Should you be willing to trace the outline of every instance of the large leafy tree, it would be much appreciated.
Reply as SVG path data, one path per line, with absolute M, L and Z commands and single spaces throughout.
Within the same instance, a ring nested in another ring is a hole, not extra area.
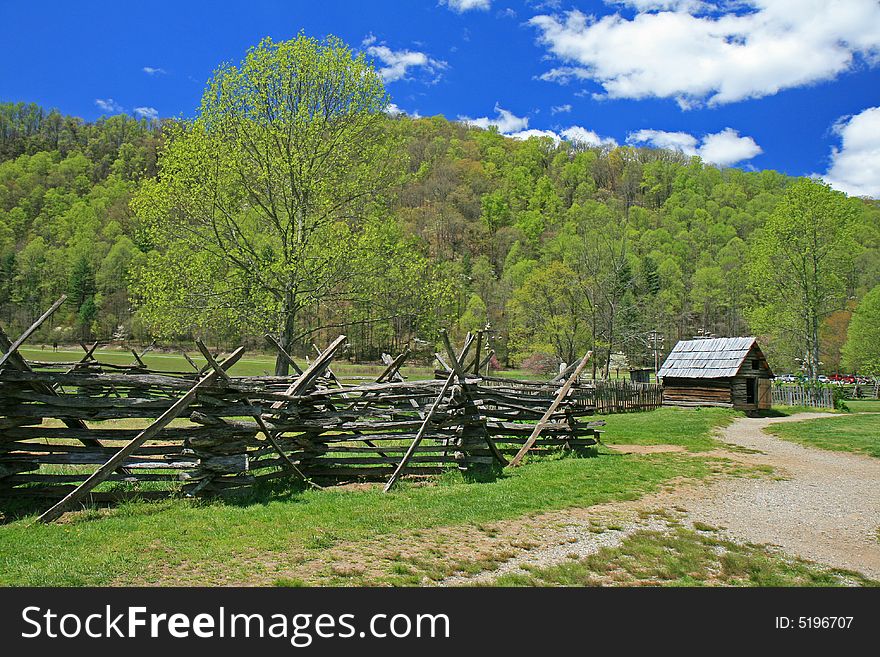
M 808 376 L 815 379 L 818 375 L 820 359 L 820 328 L 824 319 L 844 305 L 853 269 L 853 259 L 857 246 L 853 238 L 857 208 L 845 195 L 818 181 L 802 179 L 791 185 L 753 241 L 753 257 L 750 267 L 751 282 L 758 302 L 752 314 L 752 328 L 788 342 L 792 346 L 793 354 L 802 354 Z
M 381 79 L 372 66 L 333 36 L 321 41 L 301 35 L 294 40 L 277 43 L 267 38 L 249 51 L 240 65 L 221 65 L 206 88 L 197 118 L 172 126 L 160 155 L 158 179 L 146 182 L 131 203 L 157 249 L 137 276 L 143 315 L 158 332 L 173 333 L 205 326 L 274 331 L 287 349 L 320 327 L 305 322 L 321 315 L 319 306 L 349 301 L 356 272 L 351 270 L 362 220 L 395 179 L 399 170 L 397 150 L 385 129 L 388 100 Z M 279 356 L 275 373 L 286 374 L 287 362 Z
M 845 366 L 862 374 L 880 376 L 880 285 L 877 285 L 865 295 L 854 312 L 847 331 L 847 340 L 843 348 L 843 359 Z

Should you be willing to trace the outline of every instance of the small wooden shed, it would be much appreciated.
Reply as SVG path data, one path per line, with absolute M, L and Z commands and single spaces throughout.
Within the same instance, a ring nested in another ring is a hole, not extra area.
M 658 372 L 664 387 L 664 404 L 682 406 L 720 406 L 752 411 L 770 408 L 772 400 L 771 387 L 772 372 L 763 353 L 754 337 L 738 337 L 685 340 L 678 342 Z

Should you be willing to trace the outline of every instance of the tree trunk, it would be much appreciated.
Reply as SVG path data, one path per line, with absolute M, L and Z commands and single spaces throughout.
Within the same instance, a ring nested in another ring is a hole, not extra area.
M 605 361 L 605 379 L 609 378 L 610 372 L 611 357 L 614 345 L 615 321 L 615 305 L 611 305 L 608 327 L 608 348 Z
M 283 322 L 279 337 L 279 341 L 281 345 L 289 355 L 293 349 L 293 342 L 295 335 L 295 322 L 296 314 L 293 305 L 293 295 L 289 292 L 285 300 L 283 315 Z M 283 355 L 279 353 L 276 358 L 275 369 L 274 376 L 287 376 L 289 373 L 289 364 L 287 360 Z

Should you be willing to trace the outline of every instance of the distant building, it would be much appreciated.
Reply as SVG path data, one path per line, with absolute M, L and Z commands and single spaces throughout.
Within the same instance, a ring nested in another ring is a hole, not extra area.
M 663 397 L 665 405 L 686 406 L 719 406 L 751 411 L 771 408 L 771 384 L 772 372 L 763 353 L 754 337 L 683 340 L 678 342 L 658 372 L 664 387 Z
M 649 383 L 651 374 L 654 371 L 651 369 L 630 369 L 629 371 L 630 381 L 634 383 Z

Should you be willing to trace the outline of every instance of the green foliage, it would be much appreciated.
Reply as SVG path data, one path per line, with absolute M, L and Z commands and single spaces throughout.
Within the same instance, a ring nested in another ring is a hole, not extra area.
M 789 351 L 789 364 L 798 356 L 806 361 L 808 377 L 815 378 L 819 371 L 819 331 L 822 321 L 834 311 L 843 307 L 849 283 L 854 275 L 854 257 L 860 249 L 854 239 L 858 200 L 850 199 L 819 182 L 803 179 L 794 183 L 774 209 L 765 226 L 753 236 L 752 257 L 749 271 L 756 298 L 756 311 L 752 316 L 752 325 L 757 331 L 777 337 Z M 778 355 L 782 350 L 777 346 L 775 351 Z
M 152 242 L 164 244 L 164 251 L 150 255 L 137 275 L 137 290 L 146 320 L 155 330 L 166 334 L 204 327 L 230 327 L 240 331 L 277 333 L 286 349 L 315 330 L 321 304 L 340 302 L 351 295 L 361 222 L 395 178 L 399 157 L 384 127 L 388 100 L 377 72 L 335 37 L 320 41 L 303 36 L 278 44 L 267 38 L 250 50 L 239 66 L 225 65 L 216 71 L 204 94 L 197 119 L 170 129 L 159 160 L 160 178 L 146 181 L 131 202 Z M 286 362 L 279 359 L 279 367 L 286 371 Z
M 854 312 L 847 331 L 847 340 L 843 348 L 843 355 L 845 366 L 855 372 L 872 376 L 880 376 L 880 285 L 877 285 L 864 296 Z
M 498 360 L 509 367 L 536 352 L 569 362 L 593 348 L 595 373 L 602 375 L 612 353 L 622 351 L 634 367 L 654 364 L 647 337 L 655 331 L 664 337 L 664 350 L 702 330 L 721 336 L 760 334 L 776 371 L 794 371 L 809 349 L 806 313 L 820 319 L 858 301 L 880 281 L 880 203 L 843 197 L 816 184 L 769 171 L 719 169 L 673 152 L 652 149 L 602 148 L 538 139 L 519 141 L 439 117 L 388 117 L 381 110 L 388 100 L 374 71 L 338 41 L 301 38 L 285 43 L 262 42 L 239 64 L 220 67 L 207 89 L 196 121 L 143 122 L 121 116 L 90 123 L 24 104 L 0 104 L 0 320 L 9 331 L 24 327 L 70 285 L 72 268 L 85 258 L 94 281 L 95 337 L 132 334 L 142 339 L 189 340 L 194 333 L 232 342 L 259 341 L 266 330 L 290 335 L 300 353 L 345 331 L 355 358 L 373 359 L 420 339 L 432 344 L 441 326 L 458 333 L 489 323 Z M 363 90 L 359 104 L 324 105 L 312 91 L 332 71 L 339 71 L 339 90 Z M 817 255 L 819 267 L 806 301 L 786 252 Z M 822 330 L 818 338 L 827 369 L 839 361 L 840 335 Z M 52 319 L 71 337 L 84 327 L 72 302 Z M 278 104 L 278 97 L 292 98 L 284 70 L 305 81 L 300 103 Z M 355 123 L 335 120 L 346 107 L 357 107 Z M 851 354 L 870 354 L 866 340 L 852 342 Z M 157 149 L 161 143 L 162 174 L 157 178 Z

